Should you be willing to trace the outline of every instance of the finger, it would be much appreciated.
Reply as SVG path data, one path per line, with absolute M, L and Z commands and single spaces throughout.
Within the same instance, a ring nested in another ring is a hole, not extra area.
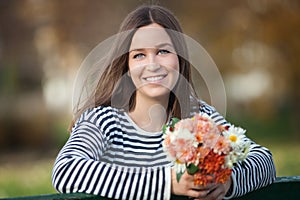
M 225 194 L 222 192 L 218 194 L 217 195 L 217 196 L 211 198 L 214 200 L 222 200 L 224 198 Z
M 207 184 L 204 188 L 211 191 L 215 189 L 219 186 L 219 184 L 211 183 L 209 184 Z
M 210 184 L 202 185 L 194 185 L 193 189 L 194 188 L 198 190 L 211 190 L 215 189 L 218 185 L 219 184 L 211 183 Z
M 202 191 L 198 191 L 198 196 L 196 197 L 200 198 L 204 198 L 207 197 L 207 196 L 210 191 L 208 190 L 200 190 Z
M 224 194 L 220 194 L 215 200 L 221 200 L 226 196 Z
M 210 191 L 207 195 L 206 200 L 219 200 L 223 199 L 223 198 L 225 195 L 224 190 L 222 190 L 222 186 L 219 185 L 219 186 Z
M 200 199 L 206 197 L 209 191 L 205 190 L 200 190 L 202 191 L 196 190 L 189 190 L 187 194 L 187 196 Z

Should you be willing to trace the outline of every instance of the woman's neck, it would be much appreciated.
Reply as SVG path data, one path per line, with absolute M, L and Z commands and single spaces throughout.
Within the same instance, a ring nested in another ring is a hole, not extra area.
M 149 132 L 157 132 L 162 130 L 162 126 L 166 123 L 168 117 L 166 111 L 168 103 L 168 101 L 163 102 L 154 100 L 149 101 L 145 101 L 137 100 L 136 103 L 135 107 L 133 111 L 129 112 L 129 115 L 134 122 L 142 129 Z

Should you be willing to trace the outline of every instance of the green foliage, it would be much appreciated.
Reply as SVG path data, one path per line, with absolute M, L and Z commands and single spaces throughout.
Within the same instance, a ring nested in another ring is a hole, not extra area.
M 181 120 L 177 118 L 172 118 L 171 123 L 170 125 L 164 125 L 162 129 L 163 133 L 166 133 L 167 128 L 170 128 L 171 131 L 173 131 L 176 123 Z
M 0 165 L 0 198 L 9 197 L 24 196 L 28 196 L 40 194 L 45 194 L 56 193 L 51 183 L 51 174 L 52 166 L 54 161 L 51 159 L 44 159 L 46 160 L 30 161 L 23 163 L 12 163 L 4 165 Z
M 176 173 L 176 178 L 177 182 L 179 182 L 181 177 L 184 173 L 182 172 L 178 172 L 180 173 Z
M 172 122 L 171 126 L 174 127 L 176 123 L 180 121 L 180 119 L 176 118 L 172 118 Z
M 187 168 L 187 172 L 190 174 L 194 174 L 198 171 L 198 167 L 192 163 L 188 165 Z

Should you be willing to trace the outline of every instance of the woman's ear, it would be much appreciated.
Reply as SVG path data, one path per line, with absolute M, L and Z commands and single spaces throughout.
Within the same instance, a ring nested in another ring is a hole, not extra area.
M 129 69 L 126 74 L 127 74 L 128 77 L 132 77 L 131 76 Z

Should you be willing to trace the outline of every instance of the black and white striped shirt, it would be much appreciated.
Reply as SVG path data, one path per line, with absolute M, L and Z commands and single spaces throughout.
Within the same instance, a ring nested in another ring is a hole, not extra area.
M 66 193 L 71 193 L 80 192 L 94 194 L 115 199 L 171 199 L 171 169 L 172 165 L 167 158 L 162 147 L 162 132 L 153 133 L 147 132 L 138 127 L 125 112 L 111 107 L 98 107 L 90 109 L 83 113 L 73 128 L 70 137 L 65 145 L 60 152 L 55 162 L 52 174 L 52 181 L 53 185 L 59 192 Z M 241 164 L 233 168 L 232 178 L 233 184 L 228 198 L 239 196 L 272 183 L 275 178 L 275 169 L 271 153 L 265 148 L 252 142 L 248 158 Z M 225 119 L 215 111 L 215 109 L 205 103 L 201 103 L 200 112 L 208 114 L 218 124 L 226 124 Z

